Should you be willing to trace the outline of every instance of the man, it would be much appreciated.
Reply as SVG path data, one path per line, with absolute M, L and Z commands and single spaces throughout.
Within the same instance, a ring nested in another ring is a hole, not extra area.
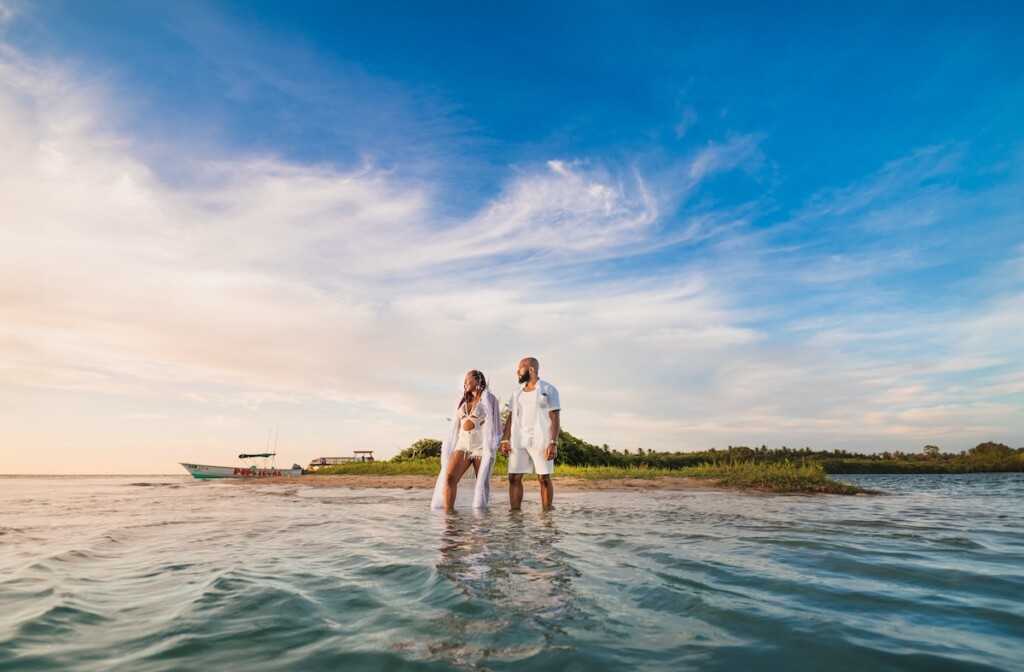
M 539 379 L 539 361 L 535 358 L 529 357 L 520 361 L 517 374 L 521 387 L 514 392 L 509 403 L 510 413 L 505 425 L 503 437 L 500 444 L 502 453 L 509 456 L 509 496 L 512 510 L 520 510 L 523 496 L 523 474 L 535 471 L 538 476 L 542 507 L 546 510 L 552 508 L 553 492 L 551 477 L 557 453 L 557 444 L 560 425 L 560 404 L 558 392 L 551 384 Z

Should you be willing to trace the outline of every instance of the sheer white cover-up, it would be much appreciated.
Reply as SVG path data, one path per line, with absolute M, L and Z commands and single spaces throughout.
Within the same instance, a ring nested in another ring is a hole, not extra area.
M 503 433 L 500 418 L 499 403 L 496 397 L 488 390 L 484 390 L 478 403 L 487 405 L 486 415 L 488 420 L 480 429 L 484 434 L 483 450 L 479 472 L 476 478 L 476 484 L 473 497 L 473 508 L 485 508 L 489 505 L 490 487 L 490 480 L 497 450 Z M 454 410 L 448 434 L 442 442 L 441 459 L 441 469 L 436 483 L 431 505 L 432 509 L 443 509 L 445 484 L 448 465 L 457 443 L 460 429 L 459 406 Z

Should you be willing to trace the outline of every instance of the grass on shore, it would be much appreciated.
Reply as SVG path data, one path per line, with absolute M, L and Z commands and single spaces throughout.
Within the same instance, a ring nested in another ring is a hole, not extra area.
M 367 462 L 354 462 L 344 463 L 322 468 L 312 473 L 316 475 L 362 475 L 371 476 L 423 475 L 436 476 L 440 470 L 440 458 L 430 457 L 398 462 L 385 461 Z
M 577 466 L 558 465 L 554 478 L 576 478 L 588 480 L 617 479 L 657 479 L 669 477 L 679 477 L 706 480 L 716 486 L 734 489 L 757 490 L 781 493 L 809 493 L 852 494 L 867 493 L 871 491 L 831 480 L 818 462 L 797 464 L 786 461 L 777 463 L 738 462 L 726 464 L 705 464 L 677 469 L 638 467 Z M 412 475 L 436 476 L 440 469 L 440 458 L 423 458 L 398 462 L 347 463 L 322 469 L 315 474 L 377 475 L 381 476 Z M 498 458 L 493 472 L 495 476 L 507 476 L 507 459 Z M 534 475 L 527 475 L 526 479 L 536 479 Z
M 739 462 L 731 464 L 705 464 L 680 470 L 693 477 L 712 480 L 717 485 L 730 488 L 758 490 L 782 493 L 812 493 L 853 495 L 854 494 L 875 494 L 861 487 L 839 482 L 830 478 L 820 463 L 812 462 L 797 464 L 786 461 L 778 463 L 769 463 Z

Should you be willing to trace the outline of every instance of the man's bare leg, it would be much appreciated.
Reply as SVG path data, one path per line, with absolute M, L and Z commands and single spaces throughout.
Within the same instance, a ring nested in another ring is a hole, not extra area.
M 553 484 L 550 475 L 545 474 L 543 475 L 538 475 L 538 479 L 540 490 L 542 508 L 545 510 L 551 509 L 553 505 Z
M 512 511 L 520 510 L 523 497 L 523 489 L 522 474 L 509 474 L 509 491 L 510 507 Z

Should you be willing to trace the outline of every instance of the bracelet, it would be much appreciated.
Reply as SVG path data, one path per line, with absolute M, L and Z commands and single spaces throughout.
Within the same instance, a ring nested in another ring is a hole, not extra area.
M 549 444 L 552 444 L 557 445 L 557 440 L 553 439 L 549 441 Z
M 503 440 L 505 439 L 501 440 L 499 445 L 502 444 L 508 444 L 509 442 L 509 440 Z

